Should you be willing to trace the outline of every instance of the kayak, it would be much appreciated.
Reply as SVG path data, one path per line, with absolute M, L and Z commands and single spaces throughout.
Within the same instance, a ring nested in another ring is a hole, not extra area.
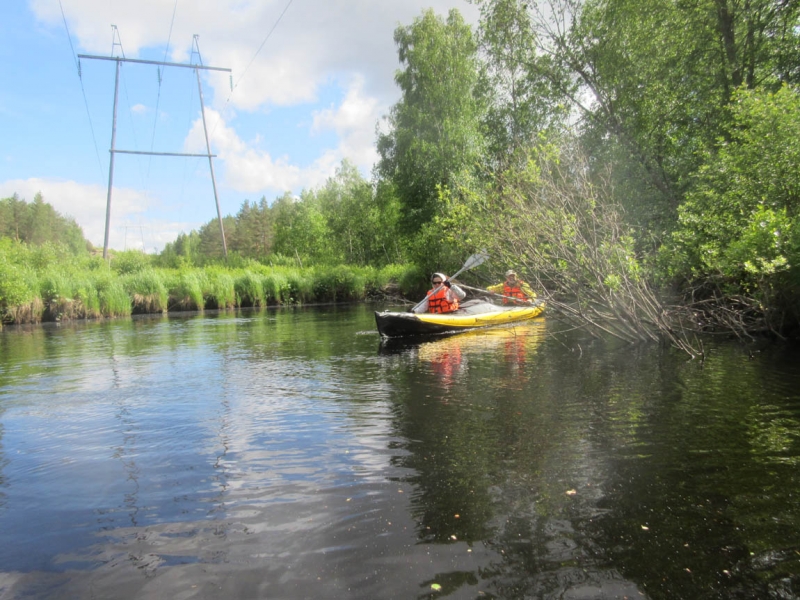
M 375 313 L 376 322 L 379 333 L 385 337 L 413 336 L 442 334 L 510 324 L 528 320 L 539 316 L 545 310 L 545 301 L 539 300 L 530 304 L 500 306 L 478 299 L 463 302 L 458 310 L 448 313 L 420 313 L 383 311 Z

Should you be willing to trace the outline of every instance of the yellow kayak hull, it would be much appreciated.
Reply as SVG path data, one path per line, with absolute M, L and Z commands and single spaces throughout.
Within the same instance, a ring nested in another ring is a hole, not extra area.
M 485 302 L 467 303 L 457 311 L 450 313 L 438 314 L 426 313 L 420 314 L 384 311 L 375 313 L 378 330 L 384 337 L 392 337 L 440 334 L 487 327 L 500 326 L 532 319 L 541 315 L 545 309 L 545 303 L 541 300 L 530 305 L 518 306 L 498 306 Z

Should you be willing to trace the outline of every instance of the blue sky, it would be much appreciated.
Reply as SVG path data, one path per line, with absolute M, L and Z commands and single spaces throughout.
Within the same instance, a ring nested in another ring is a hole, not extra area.
M 392 77 L 399 66 L 393 36 L 396 26 L 409 24 L 429 6 L 441 15 L 456 7 L 470 22 L 477 23 L 477 8 L 461 0 L 30 0 L 3 2 L 0 17 L 0 198 L 15 194 L 30 202 L 38 191 L 58 210 L 75 218 L 89 240 L 102 247 L 108 182 L 115 67 L 114 61 L 82 59 L 78 76 L 77 54 L 112 56 L 181 63 L 190 63 L 193 34 L 197 34 L 203 64 L 232 69 L 232 74 L 203 72 L 203 94 L 222 214 L 235 214 L 245 199 L 271 201 L 284 193 L 322 186 L 344 159 L 352 161 L 368 177 L 376 158 L 375 127 L 400 95 Z M 193 230 L 217 215 L 207 159 L 116 154 L 110 232 L 111 248 L 159 250 L 181 232 Z M 116 148 L 124 150 L 197 153 L 206 152 L 195 71 L 167 66 L 159 74 L 156 66 L 122 63 L 118 105 Z

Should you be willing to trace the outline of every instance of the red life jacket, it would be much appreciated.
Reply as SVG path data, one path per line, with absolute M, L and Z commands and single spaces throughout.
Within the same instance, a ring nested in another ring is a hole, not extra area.
M 518 281 L 515 287 L 511 287 L 507 282 L 504 282 L 503 293 L 504 297 L 503 304 L 513 303 L 512 298 L 523 300 L 527 300 L 528 298 L 526 294 L 524 294 L 519 286 L 519 282 Z
M 445 313 L 454 311 L 459 308 L 459 304 L 457 298 L 450 302 L 447 298 L 448 287 L 441 285 L 438 291 L 433 289 L 428 292 L 428 312 L 433 313 Z

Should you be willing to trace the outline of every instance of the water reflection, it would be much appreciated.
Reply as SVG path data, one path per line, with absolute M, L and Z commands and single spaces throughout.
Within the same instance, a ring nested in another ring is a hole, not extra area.
M 327 308 L 146 319 L 0 333 L 0 496 L 0 589 L 12 598 L 191 596 L 250 598 L 400 598 L 440 596 L 455 598 L 791 598 L 798 586 L 800 535 L 797 506 L 800 405 L 796 353 L 765 351 L 752 360 L 736 345 L 714 344 L 704 368 L 659 347 L 618 347 L 580 338 L 564 344 L 549 339 L 547 321 L 433 339 L 379 345 L 370 308 Z

